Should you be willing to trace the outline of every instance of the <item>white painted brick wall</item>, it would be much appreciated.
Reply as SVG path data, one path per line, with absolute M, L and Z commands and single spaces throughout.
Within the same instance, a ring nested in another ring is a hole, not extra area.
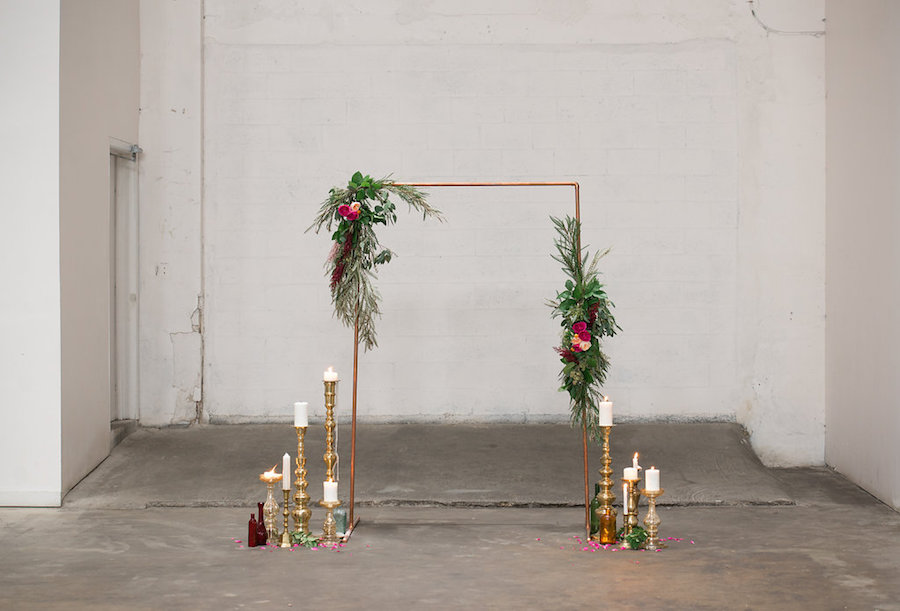
M 352 333 L 333 320 L 322 263 L 330 245 L 327 237 L 303 234 L 323 197 L 356 170 L 412 181 L 570 179 L 581 181 L 585 242 L 596 248 L 613 247 L 603 271 L 624 332 L 607 346 L 614 362 L 607 390 L 624 418 L 740 418 L 771 462 L 817 462 L 821 453 L 821 307 L 823 229 L 818 214 L 824 165 L 811 151 L 821 144 L 821 40 L 769 38 L 749 16 L 745 1 L 691 0 L 681 3 L 504 1 L 350 4 L 206 0 L 204 58 L 205 410 L 213 420 L 288 419 L 292 400 L 306 399 L 321 413 L 321 370 L 329 364 L 350 377 Z M 555 391 L 558 364 L 552 351 L 557 328 L 543 303 L 564 280 L 549 257 L 553 236 L 547 217 L 572 211 L 572 194 L 566 189 L 434 190 L 430 201 L 447 213 L 448 223 L 439 227 L 406 215 L 383 238 L 400 255 L 381 274 L 385 316 L 379 326 L 381 348 L 362 356 L 359 414 L 366 419 L 563 419 L 567 411 L 565 397 Z M 821 17 L 821 0 L 795 0 L 788 17 Z M 808 155 L 803 163 L 785 163 L 796 141 Z M 342 412 L 349 410 L 349 383 L 343 383 Z M 805 313 L 797 320 L 785 317 L 789 307 Z M 792 339 L 789 351 L 778 344 L 787 333 Z
M 306 398 L 321 413 L 319 372 L 330 363 L 350 379 L 352 333 L 333 320 L 322 265 L 329 239 L 302 233 L 329 188 L 356 170 L 408 180 L 580 180 L 586 241 L 593 247 L 613 246 L 603 268 L 624 333 L 608 345 L 614 364 L 608 388 L 623 416 L 731 416 L 735 376 L 711 376 L 719 362 L 734 362 L 736 334 L 734 315 L 714 326 L 709 322 L 717 311 L 735 312 L 736 226 L 730 222 L 737 207 L 734 43 L 722 41 L 622 49 L 614 46 L 430 45 L 361 44 L 357 45 L 259 44 L 253 35 L 220 44 L 224 18 L 242 12 L 241 3 L 216 2 L 216 16 L 207 20 L 206 220 L 207 260 L 206 409 L 212 419 L 265 419 L 288 416 L 292 400 Z M 565 397 L 556 391 L 559 365 L 553 352 L 558 326 L 543 303 L 564 281 L 550 256 L 553 236 L 548 217 L 572 212 L 572 189 L 431 190 L 431 201 L 447 213 L 443 227 L 406 215 L 383 238 L 399 255 L 380 275 L 384 306 L 379 349 L 362 357 L 359 414 L 368 419 L 563 419 L 567 411 Z M 732 214 L 713 214 L 713 206 L 731 209 Z

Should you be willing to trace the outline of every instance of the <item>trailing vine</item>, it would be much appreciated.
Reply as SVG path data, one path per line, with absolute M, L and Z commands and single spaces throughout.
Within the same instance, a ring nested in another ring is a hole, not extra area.
M 374 282 L 377 277 L 377 266 L 390 262 L 394 253 L 380 244 L 375 229 L 376 225 L 389 225 L 397 222 L 396 206 L 389 198 L 395 196 L 407 203 L 411 210 L 421 212 L 424 219 L 430 217 L 443 221 L 442 213 L 429 205 L 423 192 L 411 186 L 396 184 L 387 177 L 377 181 L 357 171 L 351 178 L 346 188 L 331 188 L 327 199 L 322 203 L 313 223 L 308 229 L 318 233 L 323 227 L 330 231 L 335 228 L 332 235 L 333 245 L 325 264 L 326 273 L 330 280 L 330 289 L 336 317 L 351 328 L 358 323 L 360 341 L 368 351 L 377 346 L 375 321 L 381 314 L 380 306 L 381 296 Z

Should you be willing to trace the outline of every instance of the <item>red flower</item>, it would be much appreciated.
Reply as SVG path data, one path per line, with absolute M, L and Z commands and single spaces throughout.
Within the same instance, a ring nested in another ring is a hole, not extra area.
M 338 213 L 342 216 L 347 217 L 351 210 L 350 206 L 346 204 L 343 204 L 338 207 Z
M 573 324 L 572 329 L 574 333 L 578 334 L 584 331 L 586 331 L 587 327 L 587 323 L 583 321 L 580 321 Z
M 581 344 L 573 344 L 571 348 L 571 351 L 576 353 L 582 351 L 580 345 Z
M 347 221 L 352 221 L 356 220 L 359 216 L 359 212 L 351 210 L 346 216 Z
M 581 331 L 578 335 L 579 339 L 582 341 L 586 342 L 590 342 L 591 340 L 591 336 L 590 332 L 586 331 Z

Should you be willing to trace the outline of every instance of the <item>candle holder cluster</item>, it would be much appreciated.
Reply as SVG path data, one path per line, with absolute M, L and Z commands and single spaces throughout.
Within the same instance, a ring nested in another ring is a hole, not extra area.
M 622 536 L 630 535 L 639 524 L 639 500 L 642 495 L 648 498 L 648 511 L 643 523 L 648 536 L 644 548 L 648 550 L 658 550 L 667 546 L 659 541 L 659 527 L 661 523 L 656 507 L 658 498 L 665 491 L 658 487 L 658 471 L 654 470 L 655 475 L 654 488 L 641 487 L 636 453 L 633 467 L 625 470 L 626 475 L 634 475 L 638 477 L 623 477 L 623 500 L 622 505 L 623 517 Z M 596 532 L 591 533 L 590 538 L 603 544 L 615 544 L 617 539 L 617 515 L 613 504 L 616 499 L 613 488 L 610 448 L 610 437 L 612 425 L 600 427 L 602 438 L 602 466 L 600 470 L 599 491 L 595 497 L 596 503 L 595 515 L 598 528 Z
M 305 449 L 305 436 L 309 426 L 296 426 L 295 416 L 295 428 L 297 436 L 297 456 L 295 460 L 293 506 L 291 511 L 291 487 L 288 483 L 288 455 L 284 457 L 284 474 L 274 473 L 274 468 L 259 476 L 267 485 L 267 498 L 262 510 L 268 539 L 282 547 L 293 546 L 289 518 L 293 518 L 294 532 L 310 533 L 309 524 L 312 514 L 310 507 L 311 498 L 307 491 L 308 486 Z M 319 538 L 322 543 L 332 545 L 338 543 L 342 536 L 346 537 L 348 533 L 338 533 L 334 510 L 343 504 L 337 497 L 336 465 L 339 458 L 336 449 L 336 422 L 334 413 L 336 392 L 337 375 L 329 370 L 324 381 L 326 416 L 325 422 L 326 446 L 323 458 L 327 470 L 323 488 L 324 498 L 319 503 L 326 511 L 322 534 Z M 279 505 L 275 498 L 274 485 L 284 477 L 283 491 L 282 532 L 278 531 L 278 522 Z M 302 423 L 307 421 L 305 404 L 297 404 L 303 406 Z

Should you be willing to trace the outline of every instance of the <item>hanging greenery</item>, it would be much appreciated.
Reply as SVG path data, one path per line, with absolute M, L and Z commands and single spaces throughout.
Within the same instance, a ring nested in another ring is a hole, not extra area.
M 600 439 L 597 404 L 601 397 L 601 392 L 609 365 L 608 356 L 601 350 L 601 338 L 614 336 L 619 329 L 611 312 L 613 305 L 599 280 L 598 261 L 610 251 L 597 252 L 590 260 L 587 251 L 580 246 L 580 221 L 567 216 L 564 220 L 551 217 L 558 235 L 555 241 L 557 254 L 552 257 L 561 264 L 566 275 L 565 290 L 557 293 L 556 299 L 548 301 L 548 305 L 553 308 L 553 316 L 561 319 L 562 332 L 561 345 L 555 349 L 564 365 L 560 374 L 561 391 L 566 391 L 570 398 L 571 420 L 573 426 L 586 426 L 592 438 Z
M 422 213 L 424 219 L 430 216 L 442 221 L 443 215 L 427 203 L 424 193 L 413 187 L 394 183 L 388 177 L 377 181 L 357 171 L 351 178 L 346 188 L 332 188 L 327 199 L 322 204 L 313 223 L 306 231 L 314 229 L 317 234 L 324 226 L 329 232 L 335 227 L 332 237 L 334 243 L 325 265 L 326 272 L 330 279 L 331 295 L 336 317 L 351 328 L 358 322 L 359 340 L 368 350 L 376 346 L 375 319 L 380 316 L 380 294 L 374 284 L 377 274 L 377 266 L 389 262 L 394 254 L 391 250 L 382 247 L 375 232 L 375 225 L 388 225 L 396 223 L 395 205 L 389 198 L 393 195 L 407 203 L 410 208 Z

